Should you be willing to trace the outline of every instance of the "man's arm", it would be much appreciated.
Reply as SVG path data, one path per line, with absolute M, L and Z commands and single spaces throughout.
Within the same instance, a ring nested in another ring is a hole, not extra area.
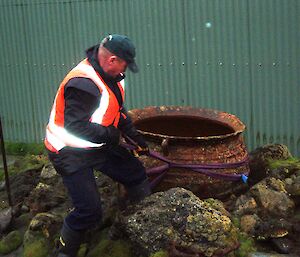
M 143 135 L 138 132 L 133 124 L 133 123 L 129 115 L 124 107 L 123 107 L 121 111 L 121 114 L 119 123 L 118 127 L 124 135 L 125 135 L 129 137 L 135 141 L 141 148 L 148 148 L 148 146 L 145 140 L 144 139 Z
M 89 121 L 91 116 L 99 105 L 101 95 L 97 87 L 91 80 L 84 78 L 75 78 L 70 80 L 67 84 L 65 88 L 65 109 L 64 113 L 65 117 L 65 128 L 71 133 L 83 139 L 96 143 L 101 143 L 114 144 L 117 139 L 118 135 L 118 131 L 113 127 L 106 127 Z

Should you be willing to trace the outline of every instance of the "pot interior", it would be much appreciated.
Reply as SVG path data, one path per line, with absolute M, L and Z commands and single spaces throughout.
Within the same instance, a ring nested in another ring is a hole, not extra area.
M 225 124 L 218 121 L 192 116 L 158 116 L 146 118 L 136 121 L 135 124 L 136 128 L 144 132 L 169 136 L 182 137 L 199 137 L 220 136 L 230 134 L 235 132 L 233 128 Z

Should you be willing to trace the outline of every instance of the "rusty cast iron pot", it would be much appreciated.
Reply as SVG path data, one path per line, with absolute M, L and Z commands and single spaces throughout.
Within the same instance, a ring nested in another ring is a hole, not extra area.
M 173 162 L 177 162 L 189 164 L 230 163 L 241 161 L 247 157 L 247 152 L 242 135 L 242 133 L 245 129 L 245 125 L 235 116 L 228 113 L 215 110 L 180 106 L 163 106 L 157 107 L 152 106 L 141 109 L 135 109 L 128 111 L 136 128 L 143 134 L 151 149 L 162 154 Z M 166 190 L 173 187 L 182 187 L 190 190 L 200 197 L 204 198 L 213 197 L 217 197 L 235 185 L 238 182 L 231 182 L 209 177 L 187 169 L 171 168 L 155 190 L 157 191 Z M 249 165 L 247 163 L 237 168 L 228 168 L 220 170 L 215 170 L 215 172 L 231 174 L 249 173 Z M 164 164 L 160 161 L 147 157 L 143 157 L 142 160 L 147 169 Z M 151 175 L 150 180 L 156 177 Z

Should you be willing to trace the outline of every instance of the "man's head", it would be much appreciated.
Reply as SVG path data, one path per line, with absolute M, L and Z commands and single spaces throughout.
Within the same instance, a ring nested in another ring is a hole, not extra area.
M 123 35 L 114 34 L 108 36 L 103 39 L 100 45 L 98 53 L 98 58 L 100 65 L 104 71 L 113 77 L 117 76 L 121 73 L 125 72 L 127 67 L 133 72 L 137 72 L 138 68 L 135 62 L 135 48 L 133 44 L 129 38 Z

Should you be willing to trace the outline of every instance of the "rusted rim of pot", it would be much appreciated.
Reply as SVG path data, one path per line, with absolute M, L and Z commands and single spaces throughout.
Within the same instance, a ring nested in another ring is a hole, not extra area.
M 190 107 L 188 106 L 149 106 L 144 108 L 138 109 L 133 109 L 128 111 L 134 124 L 141 120 L 154 117 L 175 116 L 184 116 L 195 117 L 214 121 L 217 123 L 222 124 L 231 128 L 235 132 L 217 136 L 193 137 L 189 137 L 173 136 L 142 131 L 138 130 L 144 135 L 152 137 L 158 137 L 163 139 L 198 140 L 203 140 L 222 139 L 235 136 L 243 132 L 246 127 L 235 115 L 220 111 L 212 109 Z

